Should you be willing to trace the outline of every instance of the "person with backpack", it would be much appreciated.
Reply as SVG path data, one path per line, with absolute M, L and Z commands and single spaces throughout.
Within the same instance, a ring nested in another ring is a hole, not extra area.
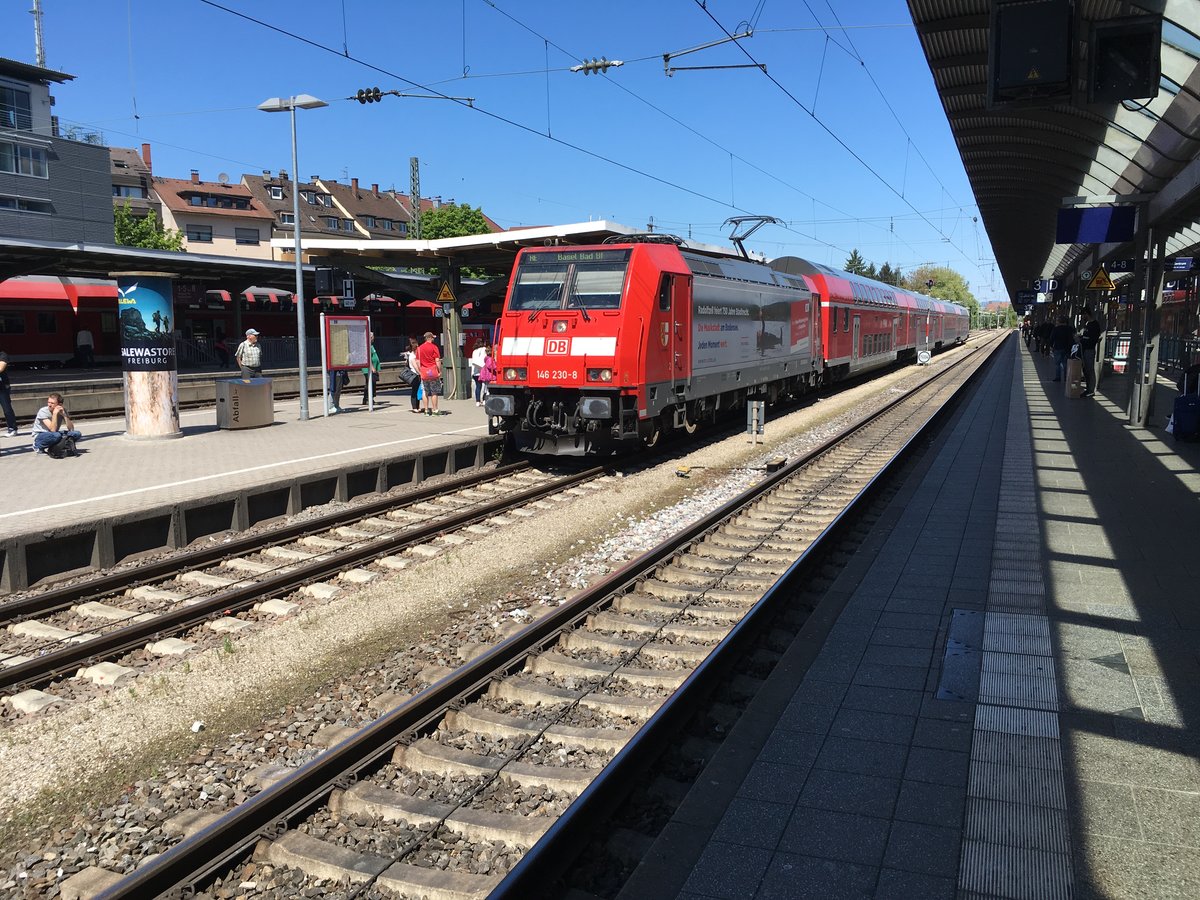
M 47 404 L 38 411 L 32 427 L 33 443 L 34 450 L 38 453 L 45 453 L 52 458 L 60 459 L 66 456 L 78 456 L 75 443 L 82 439 L 81 433 L 76 429 L 65 408 L 62 395 L 58 393 L 51 393 L 47 399 Z
M 1085 308 L 1084 313 L 1086 321 L 1079 334 L 1081 347 L 1082 365 L 1085 387 L 1081 397 L 1090 397 L 1094 395 L 1097 384 L 1095 370 L 1096 357 L 1100 339 L 1104 330 L 1090 308 Z

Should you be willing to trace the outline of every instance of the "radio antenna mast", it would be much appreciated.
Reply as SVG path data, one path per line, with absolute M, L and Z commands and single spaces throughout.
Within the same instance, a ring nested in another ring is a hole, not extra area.
M 29 12 L 34 16 L 35 24 L 35 57 L 36 65 L 43 68 L 45 67 L 45 59 L 42 17 L 41 0 L 33 0 L 33 8 Z

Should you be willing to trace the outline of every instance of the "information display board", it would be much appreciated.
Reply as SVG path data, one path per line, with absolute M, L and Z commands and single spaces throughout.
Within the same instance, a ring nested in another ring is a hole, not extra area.
M 369 344 L 370 322 L 368 317 L 324 316 L 325 334 L 325 369 L 330 370 L 357 369 L 366 368 L 369 364 Z

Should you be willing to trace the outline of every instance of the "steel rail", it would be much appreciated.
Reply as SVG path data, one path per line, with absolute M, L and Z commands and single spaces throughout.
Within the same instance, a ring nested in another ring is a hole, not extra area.
M 878 494 L 895 471 L 914 453 L 918 443 L 960 405 L 969 389 L 994 360 L 994 351 L 897 451 L 861 489 L 720 642 L 589 784 L 492 892 L 489 899 L 538 897 L 567 869 L 590 838 L 596 825 L 616 808 L 635 777 L 657 758 L 706 700 L 739 655 L 811 573 L 827 546 L 831 546 L 852 527 L 857 511 Z
M 241 610 L 266 597 L 287 593 L 345 568 L 431 539 L 439 534 L 463 528 L 512 508 L 549 496 L 604 474 L 608 469 L 598 466 L 570 476 L 505 496 L 455 515 L 339 550 L 319 554 L 312 560 L 289 565 L 277 574 L 223 590 L 191 605 L 157 615 L 151 620 L 130 625 L 11 667 L 0 669 L 0 689 L 9 690 L 21 686 L 43 683 L 98 658 L 107 658 L 143 646 L 147 641 L 187 629 L 215 615 Z
M 0 625 L 58 611 L 80 602 L 173 575 L 188 566 L 201 566 L 256 550 L 269 545 L 321 532 L 393 509 L 421 502 L 454 490 L 465 489 L 530 469 L 529 463 L 523 462 L 482 472 L 476 472 L 453 482 L 422 488 L 402 496 L 384 497 L 314 518 L 250 535 L 244 535 L 210 548 L 185 549 L 164 559 L 152 561 L 119 571 L 88 578 L 82 582 L 50 589 L 25 597 L 0 603 Z
M 335 788 L 348 786 L 360 771 L 391 751 L 405 736 L 428 727 L 453 705 L 468 701 L 485 690 L 489 684 L 590 614 L 603 602 L 636 583 L 640 578 L 765 494 L 834 447 L 972 358 L 981 348 L 976 348 L 922 385 L 893 399 L 880 409 L 847 428 L 678 533 L 564 603 L 362 729 L 144 865 L 99 895 L 100 900 L 159 896 L 197 884 L 246 851 L 253 840 L 275 834 L 279 825 L 324 799 Z M 672 718 L 679 713 L 667 712 L 663 717 Z M 581 826 L 564 824 L 563 828 L 577 829 Z M 548 833 L 559 833 L 557 824 Z M 737 629 L 739 636 L 749 632 Z

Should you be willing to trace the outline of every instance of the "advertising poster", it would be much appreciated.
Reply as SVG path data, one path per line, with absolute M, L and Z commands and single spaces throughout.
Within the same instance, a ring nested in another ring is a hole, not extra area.
M 118 275 L 118 318 L 121 343 L 122 369 L 127 372 L 148 371 L 175 371 L 177 367 L 176 347 L 173 329 L 172 285 L 170 279 L 151 275 Z
M 790 351 L 792 344 L 790 303 L 777 303 L 761 306 L 744 303 L 697 302 L 693 311 L 693 369 L 708 369 L 732 368 L 775 356 L 782 356 Z

